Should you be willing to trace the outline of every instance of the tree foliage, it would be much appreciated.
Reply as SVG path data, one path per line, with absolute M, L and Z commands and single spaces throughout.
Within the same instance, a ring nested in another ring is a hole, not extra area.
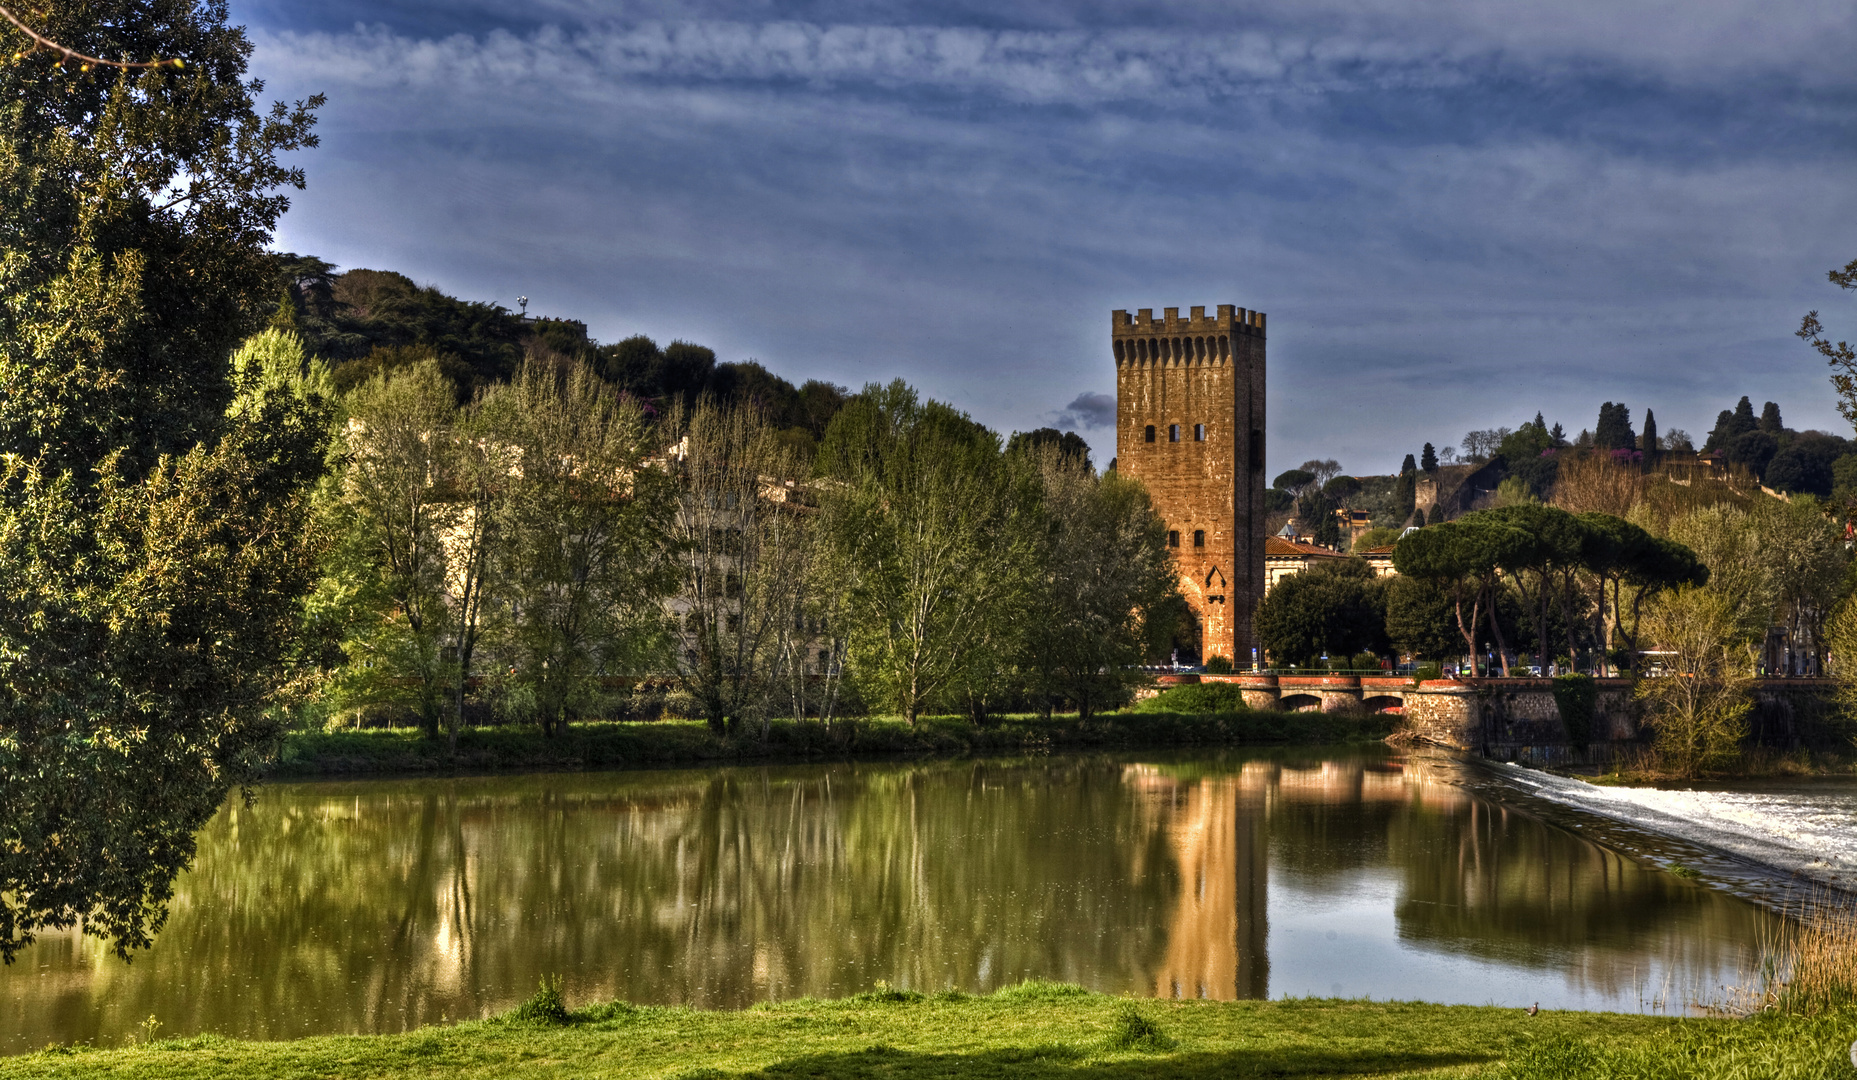
M 839 587 L 847 593 L 850 661 L 868 699 L 900 712 L 911 723 L 930 704 L 943 699 L 964 682 L 972 693 L 976 676 L 996 677 L 1016 620 L 1026 617 L 1039 524 L 1031 475 L 1012 468 L 995 435 L 945 404 L 922 401 L 900 381 L 886 387 L 871 385 L 834 418 L 818 456 L 824 537 Z
M 678 572 L 676 614 L 680 632 L 673 637 L 673 665 L 713 731 L 721 734 L 746 722 L 766 722 L 777 693 L 806 672 L 804 620 L 813 510 L 798 503 L 797 483 L 803 478 L 801 461 L 750 406 L 725 406 L 705 395 L 688 414 L 673 414 L 666 433 L 678 437 L 670 466 L 675 482 L 674 556 Z M 827 649 L 827 668 L 837 650 Z
M 1083 716 L 1124 703 L 1133 682 L 1144 677 L 1134 668 L 1164 644 L 1177 594 L 1176 571 L 1165 545 L 1166 525 L 1155 514 L 1142 486 L 1114 472 L 1098 477 L 1084 460 L 1047 446 L 1031 454 L 1038 478 L 1044 525 L 1035 553 L 1042 572 L 1033 604 L 1038 616 L 1025 624 L 1025 664 L 1035 698 L 1046 711 L 1068 700 Z
M 509 448 L 515 467 L 496 479 L 509 490 L 500 501 L 494 580 L 485 583 L 494 605 L 498 652 L 510 671 L 505 686 L 545 733 L 556 735 L 572 720 L 597 708 L 607 696 L 600 677 L 645 669 L 664 638 L 662 604 L 679 585 L 672 564 L 676 478 L 652 465 L 657 433 L 640 410 L 578 361 L 563 367 L 531 359 L 512 383 L 491 392 L 483 406 L 489 420 L 479 435 Z M 790 608 L 778 615 L 790 623 Z
M 1309 666 L 1322 656 L 1348 656 L 1362 652 L 1384 652 L 1387 648 L 1385 587 L 1363 559 L 1322 559 L 1305 571 L 1283 579 L 1271 589 L 1257 607 L 1255 625 L 1259 641 L 1277 664 Z
M 253 101 L 263 85 L 243 80 L 248 43 L 219 4 L 142 6 L 47 2 L 32 12 L 38 30 L 88 55 L 183 57 L 187 67 L 86 75 L 64 70 L 44 51 L 0 58 L 0 565 L 0 956 L 8 960 L 40 930 L 76 924 L 128 954 L 161 926 L 174 877 L 192 856 L 194 832 L 253 771 L 276 731 L 299 602 L 314 575 L 316 537 L 307 523 L 307 490 L 321 469 L 328 404 L 317 388 L 271 380 L 261 364 L 235 372 L 229 358 L 275 304 L 265 243 L 301 173 L 278 162 L 281 153 L 312 145 L 313 100 L 260 112 Z
M 1804 317 L 1797 335 L 1823 356 L 1832 370 L 1831 381 L 1838 400 L 1839 411 L 1846 421 L 1857 427 L 1857 348 L 1842 340 L 1834 342 L 1828 337 L 1816 309 Z M 1844 291 L 1857 290 L 1857 260 L 1853 260 L 1842 268 L 1828 271 L 1829 282 Z
M 1677 774 L 1690 777 L 1733 758 L 1746 734 L 1754 669 L 1747 640 L 1741 633 L 1730 604 L 1720 593 L 1686 585 L 1657 597 L 1646 614 L 1645 631 L 1665 648 L 1665 675 L 1639 681 L 1636 694 L 1646 707 L 1646 720 L 1655 732 L 1661 760 Z

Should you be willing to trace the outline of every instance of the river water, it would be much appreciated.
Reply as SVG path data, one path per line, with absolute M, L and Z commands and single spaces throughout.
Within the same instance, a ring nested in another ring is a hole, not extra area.
M 77 932 L 46 935 L 0 975 L 0 1052 L 16 1053 L 61 1041 L 116 1045 L 153 1016 L 162 1036 L 206 1032 L 252 1038 L 387 1031 L 499 1012 L 529 995 L 543 974 L 561 975 L 570 1004 L 607 999 L 736 1008 L 767 999 L 848 994 L 885 980 L 902 988 L 986 991 L 1035 975 L 1111 992 L 1229 999 L 1314 995 L 1592 1009 L 1681 1009 L 1742 981 L 1778 920 L 1758 899 L 1762 878 L 1734 859 L 1718 859 L 1526 793 L 1479 764 L 1379 751 L 1248 751 L 312 783 L 266 786 L 252 808 L 233 801 L 200 835 L 197 865 L 180 880 L 167 929 L 129 965 Z M 1685 859 L 1708 872 L 1689 879 L 1660 866 Z

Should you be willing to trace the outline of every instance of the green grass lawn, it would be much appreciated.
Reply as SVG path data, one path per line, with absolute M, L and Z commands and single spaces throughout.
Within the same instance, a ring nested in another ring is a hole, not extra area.
M 1519 1009 L 1350 1001 L 1201 1002 L 1130 1001 L 1052 983 L 1030 983 L 983 997 L 876 992 L 838 1001 L 791 1001 L 732 1013 L 604 1004 L 550 1019 L 501 1018 L 386 1036 L 333 1036 L 272 1043 L 241 1042 L 207 1036 L 108 1050 L 54 1050 L 0 1060 L 0 1080 L 33 1077 L 620 1077 L 709 1078 L 732 1077 L 1390 1077 L 1627 1078 L 1642 1080 L 1850 1078 L 1849 1044 L 1857 1035 L 1857 1013 L 1810 1019 L 1770 1016 L 1747 1020 L 1687 1020 L 1614 1014 L 1544 1012 L 1532 1018 Z

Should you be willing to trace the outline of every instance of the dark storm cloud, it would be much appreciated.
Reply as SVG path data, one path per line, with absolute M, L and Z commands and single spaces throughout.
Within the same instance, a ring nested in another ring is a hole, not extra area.
M 1110 394 L 1086 392 L 1077 396 L 1056 417 L 1057 425 L 1066 430 L 1092 430 L 1113 427 L 1115 421 L 1116 399 Z
M 602 5 L 254 5 L 255 70 L 283 94 L 329 91 L 324 147 L 305 159 L 313 184 L 287 220 L 279 244 L 344 263 L 397 268 L 458 293 L 586 319 L 608 341 L 635 332 L 699 340 L 790 375 L 853 383 L 903 376 L 1005 432 L 1059 419 L 1094 435 L 1098 458 L 1114 456 L 1102 406 L 1114 384 L 1105 326 L 1109 309 L 1233 303 L 1270 312 L 1271 459 L 1338 456 L 1350 470 L 1387 469 L 1421 442 L 1456 443 L 1464 431 L 1546 415 L 1576 431 L 1609 399 L 1697 433 L 1741 393 L 1779 400 L 1794 426 L 1835 426 L 1822 372 L 1789 333 L 1806 307 L 1836 308 L 1822 271 L 1857 255 L 1853 73 L 1839 61 L 1856 38 L 1850 4 L 1637 6 L 1257 3 L 1234 15 L 1228 5 L 783 4 L 633 4 L 617 19 Z

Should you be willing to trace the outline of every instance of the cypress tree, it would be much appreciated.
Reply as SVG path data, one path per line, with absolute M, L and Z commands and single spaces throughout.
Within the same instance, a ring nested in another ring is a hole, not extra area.
M 1400 470 L 1400 476 L 1408 476 L 1416 471 L 1418 466 L 1413 455 L 1409 453 L 1404 458 Z
M 1658 431 L 1653 412 L 1647 408 L 1645 415 L 1645 425 L 1642 439 L 1643 461 L 1644 471 L 1650 472 L 1660 452 Z
M 1706 453 L 1719 449 L 1725 448 L 1725 444 L 1732 441 L 1732 432 L 1734 421 L 1733 413 L 1729 410 L 1722 410 L 1718 415 L 1714 428 L 1710 432 L 1702 451 Z
M 1758 429 L 1770 435 L 1777 436 L 1782 432 L 1783 428 L 1779 406 L 1774 402 L 1768 401 L 1764 405 L 1758 424 Z
M 1428 442 L 1423 445 L 1420 461 L 1421 468 L 1428 474 L 1435 473 L 1438 468 L 1438 461 L 1433 445 Z
M 1755 418 L 1749 398 L 1744 395 L 1738 402 L 1732 415 L 1730 436 L 1726 441 L 1731 443 L 1742 435 L 1759 429 L 1759 423 Z
M 1622 403 L 1605 402 L 1601 407 L 1597 424 L 1593 433 L 1593 444 L 1596 449 L 1606 450 L 1621 449 L 1636 449 L 1637 439 L 1631 427 L 1629 408 Z

